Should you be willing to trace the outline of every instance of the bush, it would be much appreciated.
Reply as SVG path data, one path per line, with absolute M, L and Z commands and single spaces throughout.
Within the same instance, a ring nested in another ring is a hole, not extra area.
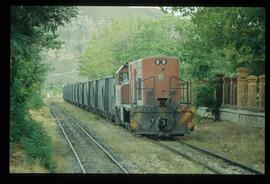
M 54 170 L 56 167 L 55 163 L 52 161 L 52 157 L 53 149 L 52 142 L 50 138 L 46 133 L 42 126 L 38 124 L 34 121 L 30 119 L 29 121 L 28 119 L 26 124 L 25 122 L 26 134 L 22 137 L 21 142 L 22 148 L 23 148 L 28 158 L 31 163 L 34 163 L 35 160 L 39 160 L 42 165 L 46 168 L 51 171 L 55 171 Z
M 211 112 L 215 117 L 215 119 L 216 121 L 220 119 L 220 112 L 219 110 L 222 100 L 221 98 L 220 100 L 218 96 L 215 100 L 214 93 L 215 95 L 215 90 L 220 90 L 220 88 L 218 88 L 218 84 L 216 79 L 214 78 L 209 77 L 209 79 L 207 83 L 199 84 L 199 85 L 195 87 L 196 94 L 195 103 L 194 101 L 195 105 L 196 108 L 201 107 L 207 107 L 207 111 L 211 111 Z
M 42 97 L 41 90 L 39 89 L 40 90 L 33 91 L 32 95 L 30 96 L 28 101 L 27 102 L 27 106 L 33 109 L 38 109 L 44 105 L 44 103 Z
M 214 95 L 214 90 L 213 86 L 212 86 L 207 83 L 208 84 L 201 84 L 197 86 L 195 90 L 196 90 L 196 95 L 197 93 L 195 100 L 195 104 L 196 108 L 201 107 L 208 107 L 208 110 L 212 109 L 214 106 L 214 98 L 213 93 Z
M 25 109 L 25 105 L 24 104 L 20 104 L 15 102 L 11 100 L 10 109 L 10 141 L 13 143 L 17 143 L 20 141 L 21 137 L 25 131 L 25 119 L 24 119 L 26 111 Z

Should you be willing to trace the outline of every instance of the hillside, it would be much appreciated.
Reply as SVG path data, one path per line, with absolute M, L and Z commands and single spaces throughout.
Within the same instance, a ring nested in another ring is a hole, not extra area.
M 93 33 L 97 33 L 101 29 L 103 25 L 109 24 L 113 19 L 122 18 L 127 18 L 127 19 L 136 17 L 145 18 L 151 18 L 155 19 L 161 17 L 163 14 L 160 9 L 156 8 L 148 8 L 138 7 L 132 8 L 121 6 L 116 6 L 112 7 L 104 6 L 100 7 L 94 6 L 89 7 L 85 6 L 78 7 L 78 18 L 72 19 L 71 23 L 60 28 L 57 32 L 59 35 L 59 40 L 64 42 L 60 50 L 48 50 L 43 53 L 43 59 L 44 63 L 49 64 L 51 69 L 48 73 L 47 78 L 45 84 L 45 88 L 51 85 L 51 83 L 62 86 L 63 84 L 72 83 L 79 81 L 86 80 L 79 76 L 79 72 L 77 70 L 78 64 L 78 60 L 83 51 L 86 47 Z

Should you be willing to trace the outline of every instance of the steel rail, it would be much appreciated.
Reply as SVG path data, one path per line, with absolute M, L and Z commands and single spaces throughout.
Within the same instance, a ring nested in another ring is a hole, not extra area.
M 86 173 L 85 169 L 80 159 L 71 143 L 62 125 L 61 124 L 60 120 L 59 119 L 56 114 L 51 105 L 50 104 L 50 108 L 53 113 L 54 116 L 56 120 L 57 120 L 60 127 L 65 137 L 65 138 L 67 141 L 73 152 L 73 153 L 75 156 L 83 173 Z
M 178 143 L 186 145 L 198 151 L 200 151 L 216 158 L 220 159 L 225 162 L 238 167 L 249 172 L 259 175 L 263 175 L 263 173 L 244 165 L 231 160 L 225 157 L 209 151 L 203 149 L 190 144 L 185 142 L 173 139 L 174 140 Z M 147 137 L 148 140 L 154 143 L 159 145 L 164 148 L 169 150 L 176 154 L 180 155 L 194 162 L 195 163 L 197 163 L 208 169 L 217 174 L 224 174 L 218 170 L 211 167 L 205 164 L 194 159 L 186 154 L 181 152 L 178 150 L 174 149 L 171 147 L 167 145 Z M 130 131 L 134 136 L 138 137 L 143 138 L 144 136 L 137 134 L 131 131 Z
M 130 133 L 136 137 L 142 138 L 146 138 L 146 139 L 154 144 L 156 144 L 172 152 L 177 155 L 179 155 L 197 164 L 199 164 L 209 170 L 217 174 L 222 174 L 221 172 L 211 167 L 210 167 L 202 162 L 200 162 L 191 157 L 186 154 L 181 152 L 178 150 L 174 149 L 171 147 L 151 138 L 140 135 L 135 133 L 130 130 L 129 131 Z
M 178 140 L 176 143 L 181 143 L 185 144 L 191 148 L 193 148 L 197 150 L 205 153 L 216 158 L 221 159 L 225 162 L 230 163 L 235 166 L 237 166 L 244 170 L 246 170 L 252 173 L 259 175 L 263 175 L 263 173 L 248 167 L 236 162 L 231 160 L 227 158 L 216 154 L 195 146 Z M 180 155 L 195 163 L 199 164 L 211 171 L 217 174 L 222 174 L 224 173 L 220 171 L 209 166 L 204 163 L 197 160 L 196 160 L 190 156 L 165 144 L 162 143 L 154 139 L 150 138 L 147 137 L 147 141 L 148 139 L 149 141 L 159 145 L 160 146 L 178 155 Z M 144 136 L 137 134 L 131 131 L 130 132 L 135 136 L 141 138 L 145 137 Z
M 125 173 L 127 174 L 129 172 L 112 156 L 99 142 L 84 129 L 70 116 L 72 115 L 70 115 L 64 110 L 60 108 L 59 109 L 67 115 L 81 130 L 96 144 L 110 159 Z M 55 106 L 57 106 L 56 104 Z
M 190 156 L 188 156 L 188 155 L 177 150 L 172 148 L 172 147 L 166 145 L 159 142 L 155 142 L 159 144 L 158 145 L 165 148 L 178 155 L 180 155 L 187 159 L 193 161 L 191 162 L 197 163 L 211 171 L 215 173 L 216 174 L 222 174 L 221 172 L 207 165 L 202 162 L 196 160 Z
M 238 167 L 249 172 L 259 175 L 260 175 L 264 174 L 256 170 L 242 164 L 236 162 L 225 157 L 212 152 L 206 150 L 193 145 L 182 141 L 176 141 L 179 143 L 187 146 L 191 148 L 204 153 L 219 159 L 223 160 L 225 162 Z

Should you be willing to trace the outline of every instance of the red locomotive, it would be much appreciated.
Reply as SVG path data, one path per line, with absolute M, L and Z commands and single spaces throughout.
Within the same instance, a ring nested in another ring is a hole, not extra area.
M 164 137 L 184 135 L 194 129 L 193 118 L 194 120 L 194 108 L 190 105 L 191 97 L 190 82 L 179 79 L 179 62 L 177 58 L 171 57 L 149 57 L 140 59 L 121 66 L 114 76 L 108 77 L 101 79 L 82 83 L 88 90 L 79 91 L 75 89 L 78 85 L 69 85 L 64 88 L 64 99 L 88 110 L 99 114 L 106 118 L 113 120 L 116 124 L 123 125 L 141 135 L 151 135 Z M 87 99 L 77 101 L 78 95 L 86 96 Z M 102 101 L 101 105 L 94 105 L 99 103 Z M 72 94 L 76 91 L 77 96 Z M 111 109 L 110 112 L 105 109 Z

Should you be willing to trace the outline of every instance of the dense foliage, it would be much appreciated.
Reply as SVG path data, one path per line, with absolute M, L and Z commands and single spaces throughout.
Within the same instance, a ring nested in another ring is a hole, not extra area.
M 33 121 L 29 115 L 28 110 L 30 108 L 37 108 L 42 104 L 40 87 L 44 81 L 45 74 L 47 70 L 46 65 L 42 64 L 40 54 L 43 49 L 52 48 L 60 48 L 61 43 L 56 40 L 57 36 L 55 32 L 58 26 L 63 26 L 64 24 L 69 22 L 70 18 L 76 15 L 75 9 L 71 7 L 61 7 L 57 6 L 53 7 L 41 6 L 11 6 L 11 27 L 10 48 L 10 101 L 10 141 L 18 143 L 21 142 L 29 157 L 34 158 L 41 159 L 43 164 L 48 168 L 50 168 L 51 143 L 49 138 L 43 129 Z
M 252 74 L 259 75 L 264 73 L 265 53 L 265 12 L 264 8 L 232 7 L 195 7 L 183 8 L 175 7 L 173 8 L 162 8 L 166 12 L 181 14 L 190 18 L 193 25 L 192 34 L 185 46 L 186 50 L 189 50 L 190 62 L 193 66 L 193 72 L 196 78 L 199 70 L 203 69 L 204 72 L 200 72 L 205 76 L 197 76 L 200 77 L 206 77 L 213 73 L 233 73 L 238 66 L 246 66 L 250 69 L 249 73 Z
M 113 74 L 122 64 L 144 57 L 154 55 L 160 55 L 175 56 L 183 59 L 184 52 L 183 43 L 186 41 L 190 23 L 185 19 L 179 17 L 169 16 L 164 16 L 159 19 L 121 19 L 113 20 L 111 24 L 105 26 L 100 33 L 93 36 L 89 43 L 87 48 L 84 53 L 80 58 L 80 74 L 85 77 L 91 79 Z
M 163 11 L 167 13 L 182 15 L 190 18 L 192 25 L 192 29 L 188 40 L 184 46 L 193 78 L 197 80 L 209 79 L 209 81 L 215 81 L 214 76 L 220 73 L 230 76 L 235 74 L 235 69 L 241 66 L 246 66 L 249 70 L 249 74 L 260 75 L 264 73 L 265 67 L 265 8 L 231 7 L 174 7 L 172 8 L 162 8 Z M 217 84 L 214 82 L 197 86 L 196 105 L 199 106 L 216 107 L 219 104 L 212 94 Z

